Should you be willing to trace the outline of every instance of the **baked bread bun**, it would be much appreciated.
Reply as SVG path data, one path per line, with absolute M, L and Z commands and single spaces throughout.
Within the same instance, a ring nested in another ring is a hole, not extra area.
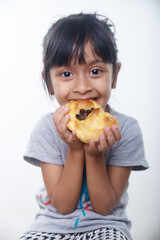
M 69 109 L 69 113 L 70 119 L 67 125 L 68 129 L 72 130 L 71 131 L 75 130 L 77 136 L 81 141 L 85 143 L 89 143 L 90 140 L 94 140 L 96 143 L 99 139 L 99 135 L 104 132 L 104 127 L 107 126 L 112 127 L 112 125 L 116 125 L 118 128 L 118 122 L 116 118 L 103 110 L 99 104 L 99 103 L 93 100 L 73 100 L 66 105 Z

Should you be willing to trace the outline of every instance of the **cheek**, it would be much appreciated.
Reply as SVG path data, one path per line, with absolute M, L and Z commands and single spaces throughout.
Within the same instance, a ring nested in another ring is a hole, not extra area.
M 54 94 L 56 98 L 56 99 L 60 105 L 63 105 L 64 103 L 64 91 L 60 90 L 61 91 L 57 91 L 57 88 L 55 92 L 54 90 Z
M 59 102 L 59 101 L 61 98 L 61 92 L 64 92 L 62 91 L 60 86 L 57 85 L 59 84 L 52 84 L 53 90 L 54 90 L 54 94 L 58 102 Z
M 58 100 L 59 105 L 66 105 L 67 101 L 68 91 L 67 86 L 66 88 L 63 84 L 59 84 L 59 83 L 57 84 L 53 84 L 54 94 L 56 98 L 57 102 Z
M 99 84 L 99 89 L 101 93 L 105 98 L 106 95 L 106 97 L 110 96 L 111 90 L 111 85 L 110 81 L 106 81 L 106 80 L 102 82 Z
M 110 98 L 111 92 L 111 87 L 110 82 L 106 81 L 103 82 L 101 82 L 101 84 L 99 86 L 99 92 L 101 96 L 101 106 L 104 107 L 106 106 L 106 102 L 107 104 Z
M 106 104 L 108 101 L 109 101 L 111 93 L 111 90 L 107 89 L 105 89 L 107 90 L 103 92 L 103 98 Z

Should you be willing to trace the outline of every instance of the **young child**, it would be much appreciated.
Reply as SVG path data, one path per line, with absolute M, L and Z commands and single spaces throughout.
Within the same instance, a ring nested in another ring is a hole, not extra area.
M 35 127 L 31 135 L 24 158 L 28 162 L 41 167 L 43 177 L 45 185 L 37 195 L 36 199 L 40 209 L 33 222 L 27 231 L 20 239 L 49 239 L 123 239 L 131 240 L 130 230 L 131 224 L 126 215 L 126 208 L 128 200 L 127 190 L 129 177 L 132 170 L 142 170 L 148 168 L 148 164 L 145 160 L 143 142 L 141 133 L 137 120 L 117 112 L 110 107 L 108 103 L 112 89 L 116 88 L 117 78 L 121 66 L 117 59 L 117 47 L 114 34 L 112 31 L 113 25 L 109 19 L 95 14 L 82 14 L 72 15 L 61 19 L 52 25 L 44 39 L 43 46 L 43 60 L 44 68 L 42 74 L 46 88 L 51 96 L 55 96 L 60 106 L 54 113 L 50 113 L 42 117 Z M 104 134 L 100 134 L 98 143 L 91 140 L 88 145 L 83 143 L 76 137 L 76 133 L 68 130 L 67 125 L 69 121 L 68 109 L 65 105 L 70 101 L 80 99 L 94 99 L 99 103 L 104 110 L 117 117 L 119 124 L 119 129 L 115 125 L 111 128 L 106 126 L 104 129 Z

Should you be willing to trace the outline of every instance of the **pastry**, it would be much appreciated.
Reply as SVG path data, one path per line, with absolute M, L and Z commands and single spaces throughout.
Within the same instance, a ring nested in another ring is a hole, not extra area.
M 116 118 L 103 110 L 99 104 L 99 103 L 93 100 L 72 100 L 66 105 L 69 109 L 69 113 L 70 119 L 67 126 L 71 131 L 75 130 L 77 136 L 81 141 L 85 143 L 89 143 L 90 140 L 94 140 L 96 143 L 99 139 L 99 135 L 104 132 L 104 127 L 107 126 L 112 127 L 112 125 L 117 125 L 118 128 L 118 122 Z

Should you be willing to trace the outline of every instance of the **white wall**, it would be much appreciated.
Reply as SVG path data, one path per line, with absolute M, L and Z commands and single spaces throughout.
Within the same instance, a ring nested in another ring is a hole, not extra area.
M 137 117 L 143 132 L 146 154 L 147 159 L 150 165 L 150 169 L 143 172 L 133 172 L 131 176 L 129 192 L 130 198 L 128 209 L 128 215 L 133 221 L 132 233 L 134 240 L 156 240 L 160 239 L 160 217 L 158 205 L 160 197 L 159 176 L 160 163 L 159 158 L 159 136 L 160 132 L 159 123 L 160 118 L 159 97 L 160 85 L 159 80 L 160 72 L 159 59 L 160 49 L 159 45 L 160 41 L 160 2 L 155 0 L 100 0 L 96 1 L 90 0 L 82 0 L 78 2 L 73 0 L 62 0 L 56 1 L 52 0 L 24 0 L 18 1 L 12 0 L 0 0 L 0 7 L 0 124 L 0 234 L 0 240 L 16 240 L 26 229 L 31 222 L 38 208 L 35 202 L 35 195 L 42 185 L 42 181 L 40 169 L 32 166 L 23 161 L 22 156 L 25 150 L 28 138 L 33 127 L 37 120 L 44 114 L 48 112 L 53 111 L 54 107 L 50 102 L 46 96 L 41 83 L 42 51 L 41 45 L 43 37 L 51 23 L 57 18 L 71 13 L 88 12 L 96 12 L 106 15 L 112 19 L 116 26 L 119 51 L 119 57 L 122 63 L 122 67 L 117 88 L 110 102 L 113 107 L 122 112 Z

